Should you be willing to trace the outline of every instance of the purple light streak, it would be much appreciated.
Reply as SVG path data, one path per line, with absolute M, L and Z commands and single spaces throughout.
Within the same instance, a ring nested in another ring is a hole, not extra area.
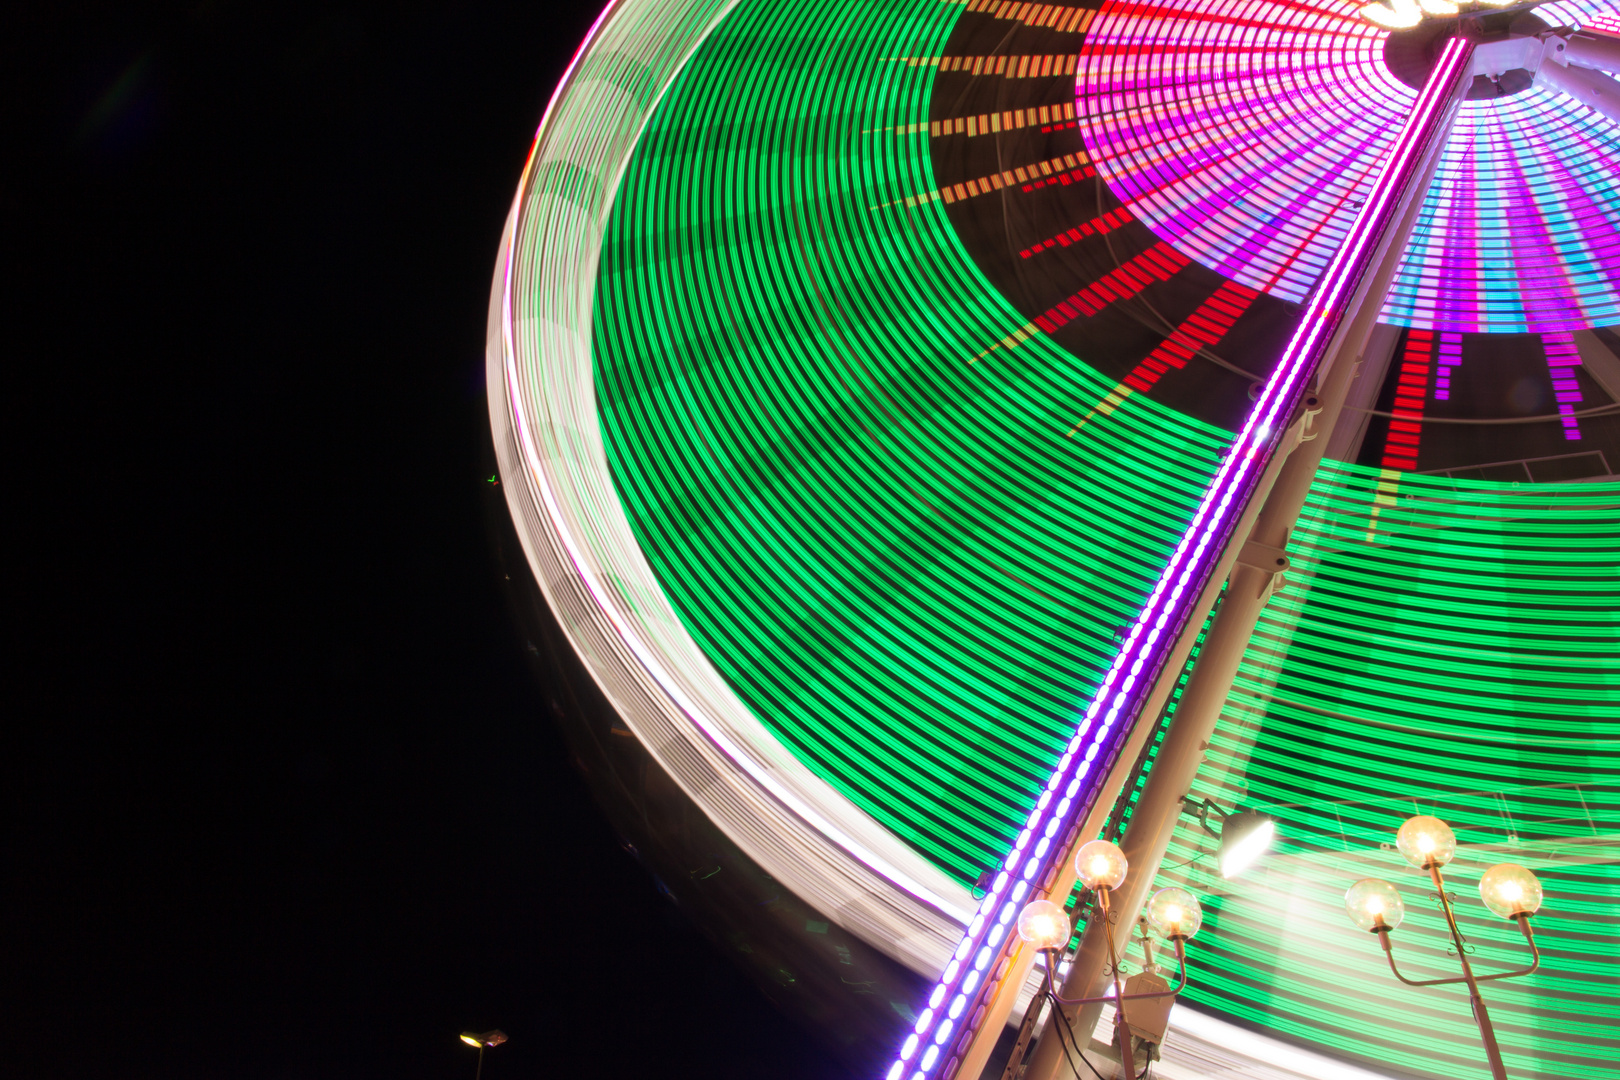
M 1581 439 L 1577 418 L 1573 415 L 1574 407 L 1582 401 L 1582 394 L 1574 375 L 1574 369 L 1580 365 L 1581 359 L 1572 334 L 1563 332 L 1548 332 L 1541 337 L 1566 440 L 1573 441 Z
M 1120 649 L 1019 836 L 884 1079 L 913 1080 L 952 1076 L 987 1011 L 992 995 L 1009 968 L 1013 924 L 1024 901 L 1050 887 L 1086 807 L 1096 796 L 1095 782 L 1080 796 L 1096 761 L 1112 756 L 1203 588 L 1236 521 L 1283 434 L 1280 420 L 1290 415 L 1345 313 L 1344 309 L 1393 214 L 1472 54 L 1471 44 L 1455 38 L 1446 47 L 1413 110 L 1404 123 L 1370 194 L 1307 304 L 1296 331 Z
M 1438 334 L 1438 345 L 1436 359 L 1436 378 L 1434 396 L 1436 400 L 1448 400 L 1455 369 L 1461 365 L 1461 333 L 1446 331 Z

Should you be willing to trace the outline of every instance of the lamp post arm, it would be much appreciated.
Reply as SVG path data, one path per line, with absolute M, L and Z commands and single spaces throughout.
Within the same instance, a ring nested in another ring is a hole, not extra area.
M 1386 955 L 1392 973 L 1404 984 L 1416 987 L 1437 986 L 1465 982 L 1464 978 L 1456 977 L 1426 980 L 1411 980 L 1399 972 L 1394 958 L 1390 941 L 1390 929 L 1381 925 L 1375 930 L 1380 940 L 1380 943 Z
M 1514 916 L 1530 948 L 1533 960 L 1529 966 L 1512 971 L 1474 976 L 1476 981 L 1485 981 L 1522 976 L 1535 972 L 1539 968 L 1541 957 L 1530 926 L 1528 914 Z
M 1449 901 L 1439 863 L 1434 861 L 1428 868 L 1444 915 L 1456 949 L 1457 958 L 1470 993 L 1470 1004 L 1488 1060 L 1493 1080 L 1508 1080 L 1501 1054 L 1488 1013 L 1487 1007 L 1477 987 L 1477 980 L 1468 959 L 1463 937 L 1458 927 Z
M 1539 968 L 1541 958 L 1526 914 L 1515 917 L 1531 949 L 1532 962 L 1529 966 L 1510 971 L 1484 975 L 1474 974 L 1472 979 L 1476 982 L 1517 977 L 1533 973 Z M 1392 972 L 1402 983 L 1417 987 L 1445 985 L 1467 982 L 1465 976 L 1427 980 L 1412 980 L 1400 973 L 1393 956 L 1389 929 L 1381 926 L 1376 931 Z
M 1179 994 L 1185 987 L 1187 980 L 1184 939 L 1177 939 L 1176 943 L 1179 971 L 1179 979 L 1176 986 L 1168 990 L 1120 995 L 1117 999 L 1121 1001 L 1156 998 Z M 1117 1000 L 1115 995 L 1106 995 L 1073 999 L 1060 996 L 1054 991 L 1050 991 L 1052 997 L 1063 1005 L 1073 1006 L 1108 1002 Z

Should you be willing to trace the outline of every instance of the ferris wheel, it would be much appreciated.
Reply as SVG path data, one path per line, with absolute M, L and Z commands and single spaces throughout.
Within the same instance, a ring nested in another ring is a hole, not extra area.
M 1060 863 L 1088 828 L 1139 836 L 1163 734 L 1202 710 L 1213 734 L 1191 797 L 1276 818 L 1279 849 L 1261 879 L 1219 880 L 1199 820 L 1170 816 L 1142 879 L 1198 892 L 1211 913 L 1161 1068 L 1216 1059 L 1239 1074 L 1300 1060 L 1295 1075 L 1471 1076 L 1468 1051 L 1413 1043 L 1471 1023 L 1454 1001 L 1391 998 L 1334 907 L 1379 851 L 1375 835 L 1417 805 L 1450 808 L 1470 853 L 1513 851 L 1574 903 L 1544 918 L 1552 936 L 1584 934 L 1574 912 L 1619 888 L 1609 851 L 1615 787 L 1620 526 L 1620 194 L 1615 84 L 1620 28 L 1610 7 L 1574 0 L 1457 12 L 1450 4 L 1179 0 L 1155 3 L 630 2 L 608 8 L 546 112 L 504 238 L 491 301 L 491 418 L 535 609 L 580 690 L 562 714 L 626 832 L 663 881 L 853 1059 L 893 1078 L 978 1076 L 984 1040 L 1024 1013 L 1031 986 L 1008 919 L 1034 893 L 1074 906 Z M 1612 1047 L 1582 1034 L 1585 960 L 1614 953 L 1613 934 L 1549 961 L 1536 997 L 1508 1005 L 1503 1043 L 1515 1069 L 1613 1068 Z M 1205 690 L 1222 630 L 1251 607 L 1224 686 Z M 1220 586 L 1262 572 L 1264 590 L 1244 600 Z M 1483 925 L 1469 932 L 1487 954 L 1506 939 Z

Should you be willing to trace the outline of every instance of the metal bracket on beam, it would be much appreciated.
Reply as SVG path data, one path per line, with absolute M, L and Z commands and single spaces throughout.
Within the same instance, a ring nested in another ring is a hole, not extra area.
M 1306 397 L 1302 404 L 1301 425 L 1301 431 L 1299 439 L 1301 443 L 1313 440 L 1321 434 L 1321 430 L 1318 420 L 1323 410 L 1323 405 L 1318 395 L 1312 394 Z
M 1285 584 L 1286 573 L 1292 566 L 1285 549 L 1250 541 L 1243 545 L 1236 558 L 1236 566 L 1247 567 L 1265 576 L 1257 594 L 1262 600 L 1266 600 Z

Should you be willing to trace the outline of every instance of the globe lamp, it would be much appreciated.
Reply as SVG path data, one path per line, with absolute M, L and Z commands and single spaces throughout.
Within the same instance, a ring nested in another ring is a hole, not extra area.
M 1347 890 L 1345 901 L 1347 912 L 1358 927 L 1366 931 L 1392 930 L 1399 926 L 1404 918 L 1404 903 L 1397 889 L 1385 880 L 1374 878 L 1359 880 Z
M 1075 867 L 1078 878 L 1088 889 L 1115 889 L 1124 881 L 1128 867 L 1126 858 L 1120 847 L 1101 839 L 1088 842 L 1078 850 L 1075 860 Z
M 1500 917 L 1512 919 L 1533 914 L 1542 906 L 1543 888 L 1536 876 L 1526 868 L 1515 864 L 1505 863 L 1492 866 L 1480 879 L 1479 888 L 1482 900 L 1489 909 Z
M 1062 907 L 1048 900 L 1035 900 L 1025 906 L 1019 916 L 1017 923 L 1017 932 L 1022 939 L 1037 949 L 1060 949 L 1068 943 L 1071 933 L 1070 921 Z
M 1455 854 L 1457 844 L 1455 835 L 1452 830 L 1444 821 L 1432 816 L 1416 816 L 1407 820 L 1398 830 L 1396 843 L 1398 851 L 1412 866 L 1426 870 L 1449 863 Z
M 1146 914 L 1151 924 L 1170 941 L 1187 940 L 1196 935 L 1202 923 L 1202 910 L 1197 898 L 1187 890 L 1175 887 L 1167 887 L 1154 894 L 1147 906 Z

